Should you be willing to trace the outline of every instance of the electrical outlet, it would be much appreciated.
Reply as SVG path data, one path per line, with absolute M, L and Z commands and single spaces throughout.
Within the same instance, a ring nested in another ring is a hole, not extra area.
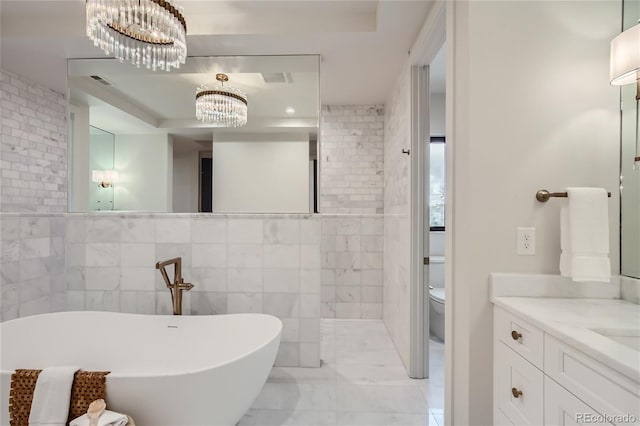
M 535 255 L 535 245 L 536 241 L 535 236 L 535 228 L 531 227 L 517 227 L 517 255 Z

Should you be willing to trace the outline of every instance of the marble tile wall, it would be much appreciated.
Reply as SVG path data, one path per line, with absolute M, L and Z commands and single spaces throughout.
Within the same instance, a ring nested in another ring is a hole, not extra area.
M 13 73 L 0 69 L 0 121 L 1 125 L 0 156 L 0 212 L 11 212 L 62 213 L 66 211 L 67 199 L 67 135 L 66 100 L 64 95 L 37 84 Z
M 407 62 L 402 68 L 390 96 L 385 105 L 384 132 L 384 243 L 385 250 L 384 259 L 383 296 L 384 300 L 383 319 L 405 366 L 409 366 L 410 344 L 410 232 L 410 178 L 411 174 L 410 157 L 402 153 L 402 149 L 410 149 L 411 141 L 410 135 L 411 127 L 411 101 L 410 66 Z
M 63 215 L 39 215 L 0 213 L 0 321 L 31 315 L 63 310 L 65 306 L 65 219 Z
M 322 215 L 322 243 L 321 314 L 322 318 L 357 319 L 382 319 L 383 273 L 383 264 L 384 220 L 382 215 Z
M 325 213 L 372 214 L 383 212 L 383 131 L 384 105 L 331 105 L 322 107 L 321 127 L 320 190 L 320 212 Z
M 155 261 L 182 256 L 184 280 L 196 286 L 185 294 L 183 312 L 193 315 L 256 312 L 272 314 L 282 319 L 284 326 L 281 345 L 275 365 L 319 367 L 320 336 L 319 329 L 320 305 L 321 237 L 321 221 L 319 216 L 283 215 L 69 214 L 67 220 L 67 307 L 71 310 L 102 310 L 151 314 L 168 314 L 172 312 L 170 294 L 155 267 Z

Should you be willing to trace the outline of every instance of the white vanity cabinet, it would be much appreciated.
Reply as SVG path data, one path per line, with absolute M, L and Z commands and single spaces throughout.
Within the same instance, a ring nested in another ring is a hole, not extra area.
M 606 425 L 611 424 L 601 420 L 598 413 L 575 396 L 559 385 L 553 380 L 546 376 L 544 378 L 544 425 L 579 425 L 583 424 Z
M 640 385 L 636 382 L 538 328 L 530 322 L 495 305 L 494 312 L 494 423 L 502 425 L 527 425 L 640 424 Z

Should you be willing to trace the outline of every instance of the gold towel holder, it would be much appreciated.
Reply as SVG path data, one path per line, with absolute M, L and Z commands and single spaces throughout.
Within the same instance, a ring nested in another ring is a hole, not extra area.
M 536 195 L 536 199 L 540 202 L 546 202 L 552 197 L 556 197 L 565 198 L 569 197 L 567 192 L 550 192 L 544 189 L 542 190 L 537 191 Z M 608 196 L 610 199 L 611 195 L 611 192 L 608 192 Z

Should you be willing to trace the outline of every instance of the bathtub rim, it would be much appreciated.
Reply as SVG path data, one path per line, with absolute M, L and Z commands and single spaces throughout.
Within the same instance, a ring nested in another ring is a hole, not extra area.
M 181 317 L 192 317 L 196 318 L 201 317 L 238 316 L 267 317 L 277 320 L 278 327 L 277 331 L 272 337 L 262 344 L 257 346 L 251 350 L 242 354 L 219 363 L 210 365 L 205 368 L 185 370 L 169 373 L 151 373 L 147 374 L 131 373 L 115 373 L 111 370 L 107 376 L 107 380 L 110 378 L 149 378 L 172 377 L 203 373 L 210 370 L 226 366 L 257 352 L 272 344 L 274 340 L 281 338 L 283 327 L 283 323 L 281 319 L 270 314 L 256 313 L 236 313 L 232 314 L 198 315 L 185 315 Z M 169 318 L 180 317 L 175 315 L 141 314 L 103 311 L 61 311 L 27 316 L 13 319 L 0 323 L 0 331 L 3 324 L 14 322 L 29 318 L 42 317 L 54 315 L 75 313 L 90 314 L 96 313 L 103 314 L 126 316 L 163 317 Z M 10 377 L 15 370 L 10 370 L 0 369 L 0 376 L 6 376 Z M 2 334 L 0 333 L 0 340 Z

